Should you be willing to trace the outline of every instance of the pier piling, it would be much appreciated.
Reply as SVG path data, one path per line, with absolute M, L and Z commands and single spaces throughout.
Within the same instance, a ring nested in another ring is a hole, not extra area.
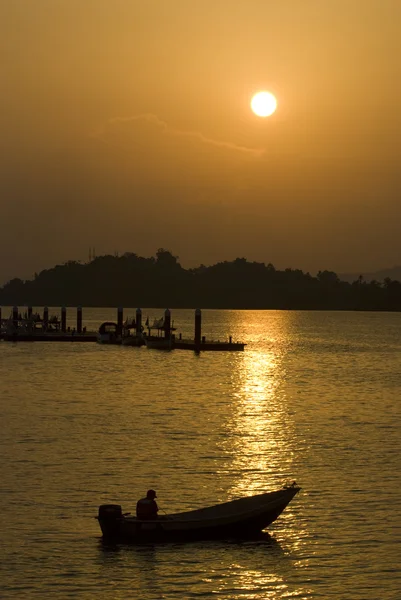
M 49 311 L 48 307 L 46 306 L 45 305 L 43 312 L 43 329 L 46 331 L 48 329 Z
M 117 335 L 121 336 L 122 335 L 123 325 L 123 307 L 118 307 L 117 314 Z
M 194 333 L 195 351 L 199 353 L 201 341 L 201 326 L 202 318 L 201 309 L 197 308 L 195 311 L 195 331 Z
M 18 330 L 18 308 L 17 306 L 13 306 L 12 312 L 12 316 L 14 332 Z
M 166 309 L 165 312 L 164 326 L 165 332 L 165 337 L 166 339 L 170 339 L 171 335 L 171 313 L 169 309 Z
M 77 333 L 80 334 L 82 333 L 82 306 L 78 306 L 77 309 Z
M 61 331 L 64 333 L 66 333 L 66 318 L 67 310 L 65 306 L 61 307 Z
M 136 319 L 135 323 L 136 327 L 136 336 L 137 336 L 141 335 L 142 331 L 142 310 L 139 308 L 137 308 L 136 313 Z

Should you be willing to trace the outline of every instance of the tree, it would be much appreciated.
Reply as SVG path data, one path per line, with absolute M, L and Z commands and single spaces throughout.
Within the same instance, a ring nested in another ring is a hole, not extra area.
M 340 281 L 336 273 L 331 271 L 325 270 L 323 271 L 319 271 L 317 275 L 317 278 L 319 282 L 327 286 L 335 285 L 339 283 Z
M 159 248 L 156 253 L 156 262 L 159 266 L 167 268 L 176 267 L 178 264 L 178 256 L 174 256 L 170 251 L 163 248 Z

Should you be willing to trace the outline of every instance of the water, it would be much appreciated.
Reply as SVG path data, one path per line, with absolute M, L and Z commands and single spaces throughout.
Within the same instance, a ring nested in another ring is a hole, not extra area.
M 288 598 L 395 599 L 401 598 L 400 555 L 401 521 L 400 478 L 401 314 L 250 311 L 203 311 L 203 335 L 223 340 L 229 335 L 249 343 L 243 353 L 205 353 L 198 356 L 186 351 L 165 352 L 143 348 L 100 346 L 96 344 L 0 343 L 0 398 L 2 478 L 0 597 L 6 599 L 36 598 L 127 599 L 217 598 L 222 599 Z M 128 511 L 150 486 L 156 488 L 160 507 L 170 512 L 199 507 L 266 490 L 272 490 L 295 478 L 303 489 L 262 540 L 110 547 L 102 543 L 95 515 L 100 503 L 119 503 Z M 103 320 L 115 319 L 115 310 L 86 309 L 83 321 L 91 330 Z M 192 333 L 194 311 L 172 311 L 179 332 Z M 144 311 L 144 317 L 161 316 L 161 311 Z

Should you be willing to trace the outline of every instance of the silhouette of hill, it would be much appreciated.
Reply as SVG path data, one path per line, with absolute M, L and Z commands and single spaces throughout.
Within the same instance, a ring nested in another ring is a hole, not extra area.
M 276 270 L 274 265 L 248 261 L 244 258 L 221 262 L 208 267 L 203 265 L 193 269 L 184 269 L 170 251 L 160 248 L 155 257 L 145 258 L 129 251 L 121 256 L 100 256 L 85 264 L 75 261 L 71 261 L 42 271 L 31 280 L 13 279 L 0 288 L 0 305 L 64 306 L 109 306 L 192 308 L 252 309 L 357 310 L 385 310 L 397 311 L 401 309 L 401 283 L 388 277 L 381 282 L 374 280 L 368 282 L 360 276 L 351 282 L 343 281 L 332 271 L 321 271 L 314 277 L 297 269 Z

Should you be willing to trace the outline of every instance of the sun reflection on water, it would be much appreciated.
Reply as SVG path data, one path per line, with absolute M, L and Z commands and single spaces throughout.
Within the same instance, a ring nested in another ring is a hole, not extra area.
M 255 494 L 280 488 L 283 483 L 292 481 L 296 478 L 297 458 L 296 428 L 289 382 L 292 378 L 291 368 L 292 360 L 291 354 L 298 329 L 296 318 L 292 313 L 269 313 L 263 314 L 264 328 L 260 326 L 261 314 L 255 315 L 255 321 L 249 324 L 249 330 L 265 331 L 265 337 L 261 334 L 243 353 L 233 358 L 233 367 L 231 373 L 231 411 L 225 426 L 225 439 L 223 448 L 227 458 L 225 475 L 230 472 L 230 484 L 226 494 L 232 498 Z M 277 547 L 269 548 L 263 567 L 234 561 L 227 572 L 227 577 L 214 592 L 225 597 L 251 599 L 260 597 L 271 598 L 309 597 L 313 592 L 305 575 L 304 546 L 305 530 L 299 527 L 297 508 L 294 503 L 286 509 L 272 528 L 275 533 Z M 299 579 L 295 585 L 289 581 L 294 577 L 295 568 Z M 273 551 L 279 547 L 280 553 Z
M 249 350 L 241 354 L 232 372 L 233 408 L 231 416 L 226 426 L 227 434 L 224 444 L 224 451 L 231 456 L 230 471 L 238 471 L 238 477 L 234 478 L 235 482 L 230 491 L 232 496 L 248 495 L 275 488 L 285 481 L 295 476 L 291 471 L 292 462 L 291 437 L 293 433 L 293 425 L 288 409 L 284 383 L 287 375 L 286 358 L 289 346 L 282 340 L 288 340 L 285 330 L 288 324 L 284 317 L 279 321 L 270 322 L 269 335 L 275 342 L 271 344 L 265 344 L 263 350 Z M 276 329 L 272 329 L 275 323 Z

